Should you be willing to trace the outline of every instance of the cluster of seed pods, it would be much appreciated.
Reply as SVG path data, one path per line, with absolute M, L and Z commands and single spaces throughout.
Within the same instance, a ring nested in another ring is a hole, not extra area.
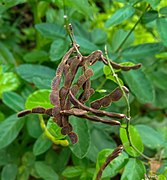
M 73 43 L 73 45 L 64 56 L 62 60 L 57 68 L 56 74 L 52 82 L 51 86 L 52 90 L 50 96 L 50 101 L 52 105 L 53 103 L 53 108 L 36 107 L 31 110 L 24 110 L 18 113 L 18 117 L 21 117 L 31 113 L 46 114 L 52 117 L 55 122 L 62 128 L 61 133 L 65 135 L 68 135 L 74 145 L 78 140 L 77 134 L 73 132 L 73 127 L 69 122 L 69 118 L 71 115 L 87 119 L 93 121 L 104 123 L 111 125 L 120 125 L 120 122 L 116 120 L 111 120 L 111 118 L 121 119 L 127 117 L 123 114 L 112 112 L 108 112 L 100 109 L 101 107 L 105 107 L 109 106 L 112 102 L 117 101 L 123 96 L 123 93 L 119 87 L 114 90 L 109 94 L 105 96 L 90 103 L 90 106 L 85 105 L 86 101 L 88 101 L 90 97 L 94 92 L 94 90 L 91 86 L 91 81 L 90 79 L 93 75 L 93 71 L 90 67 L 99 60 L 103 61 L 103 63 L 107 65 L 108 63 L 107 59 L 103 55 L 102 51 L 98 50 L 93 52 L 87 56 L 83 56 L 79 51 L 79 45 Z M 139 64 L 132 66 L 123 66 L 116 63 L 110 60 L 110 63 L 114 69 L 120 69 L 126 71 L 140 68 L 141 64 Z M 82 75 L 80 75 L 75 84 L 73 81 L 80 67 L 82 70 Z M 129 92 L 127 88 L 123 86 L 123 90 L 127 93 Z M 60 81 L 61 83 L 63 77 L 64 81 L 63 86 L 60 86 Z M 78 94 L 81 89 L 82 93 Z M 106 119 L 107 116 L 110 119 Z

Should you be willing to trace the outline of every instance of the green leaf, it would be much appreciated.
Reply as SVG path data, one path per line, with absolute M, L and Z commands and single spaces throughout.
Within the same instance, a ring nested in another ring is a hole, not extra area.
M 24 119 L 22 118 L 18 118 L 17 119 L 16 114 L 15 114 L 11 116 L 6 119 L 2 122 L 1 121 L 0 128 L 0 149 L 1 149 L 9 145 L 18 135 L 24 124 Z
M 100 61 L 98 61 L 94 64 L 92 64 L 94 65 L 90 67 L 93 69 L 94 74 L 91 78 L 91 80 L 94 80 L 102 76 L 103 74 L 103 70 L 104 64 Z
M 74 129 L 74 131 L 78 136 L 78 142 L 74 145 L 70 146 L 70 148 L 75 155 L 79 158 L 81 159 L 81 158 L 85 157 L 89 149 L 90 143 L 90 134 L 87 123 L 85 119 L 72 116 L 71 115 L 70 122 L 71 122 Z
M 112 27 L 110 26 L 115 26 L 120 24 L 125 20 L 126 20 L 132 16 L 135 12 L 135 9 L 133 7 L 129 6 L 124 6 L 124 7 L 119 9 L 106 21 L 105 26 L 107 28 Z
M 50 118 L 47 123 L 47 128 L 50 133 L 57 139 L 62 139 L 66 137 L 66 135 L 62 135 L 61 130 L 62 128 L 56 124 L 53 120 L 53 118 Z
M 145 44 L 141 44 L 134 46 L 132 46 L 127 48 L 122 51 L 122 56 L 126 58 L 141 59 L 145 58 L 146 57 L 153 56 L 157 53 L 161 51 L 159 50 L 162 50 L 163 47 L 161 43 L 143 43 Z
M 25 166 L 26 165 L 21 165 L 18 169 L 17 179 L 24 180 L 28 180 L 29 179 L 30 171 L 29 167 Z
M 46 137 L 45 136 L 43 133 L 36 141 L 33 147 L 33 152 L 35 156 L 39 155 L 45 152 L 52 146 L 52 142 Z
M 98 44 L 102 44 L 106 42 L 107 38 L 107 33 L 103 31 L 102 30 L 102 29 L 97 28 L 95 29 L 91 32 L 91 37 L 93 38 L 91 38 L 93 42 L 93 43 Z
M 51 78 L 47 79 L 42 79 L 39 77 L 34 77 L 33 80 L 34 85 L 35 84 L 38 89 L 51 89 L 51 85 L 52 79 Z
M 81 0 L 83 1 L 77 0 L 68 0 L 66 1 L 65 1 L 67 5 L 71 8 L 71 6 L 75 8 L 77 11 L 78 13 L 78 11 L 84 15 L 85 16 L 91 18 L 93 15 L 93 10 L 88 1 L 89 0 Z
M 30 151 L 26 151 L 22 157 L 22 164 L 25 165 L 25 166 L 30 168 L 34 166 L 35 161 L 35 157 L 33 153 Z
M 157 26 L 158 32 L 162 41 L 165 46 L 167 46 L 167 30 L 166 32 L 167 26 L 167 18 L 163 17 L 161 17 L 157 19 Z
M 152 149 L 156 149 L 160 148 L 163 143 L 164 143 L 164 139 L 163 138 L 157 131 L 150 127 L 146 125 L 142 125 L 142 124 L 140 125 L 136 125 L 135 127 L 138 131 L 142 139 L 143 144 L 149 148 Z
M 142 153 L 144 149 L 144 147 L 139 133 L 135 127 L 131 125 L 129 127 L 129 133 L 133 146 L 134 146 Z M 140 155 L 140 153 L 136 152 L 129 144 L 129 142 L 126 130 L 124 128 L 120 128 L 120 137 L 125 149 L 128 154 L 134 157 L 136 157 Z
M 27 100 L 25 104 L 25 106 L 27 109 L 31 109 L 37 106 L 41 106 L 45 108 L 51 108 L 54 106 L 50 103 L 49 96 L 51 91 L 49 90 L 45 90 L 45 89 L 43 90 L 38 90 L 31 94 L 27 99 Z
M 144 179 L 144 175 L 146 171 L 145 167 L 142 162 L 143 161 L 141 161 L 137 159 L 133 159 L 131 158 L 126 165 L 123 173 L 121 177 L 121 180 L 139 180 Z
M 139 101 L 140 103 L 145 104 L 143 103 L 153 102 L 154 100 L 155 93 L 151 82 L 150 81 L 147 77 L 142 70 L 138 70 L 134 71 L 132 70 L 128 72 L 121 72 L 123 75 L 123 77 L 128 85 L 128 86 L 133 94 L 134 94 Z
M 58 176 L 51 166 L 47 165 L 46 163 L 41 161 L 37 161 L 35 164 L 35 168 L 40 177 L 47 180 L 57 180 L 59 179 Z
M 164 109 L 162 108 L 166 109 L 167 107 L 167 97 L 166 99 L 167 95 L 167 91 L 161 90 L 162 89 L 157 89 L 156 92 L 156 98 L 154 102 L 154 106 L 160 108 L 161 108 Z
M 23 110 L 24 108 L 24 100 L 21 96 L 14 92 L 10 92 L 11 91 L 7 92 L 4 92 L 2 96 L 2 100 L 4 104 L 5 104 L 12 109 L 17 112 Z
M 68 167 L 63 171 L 62 175 L 68 178 L 73 178 L 81 175 L 83 171 L 83 168 L 79 166 L 76 166 L 72 167 Z
M 15 90 L 18 88 L 19 84 L 20 84 L 18 79 L 16 75 L 17 74 L 15 74 L 11 72 L 7 73 L 5 73 L 1 74 L 0 72 L 0 99 L 1 97 L 3 92 Z
M 151 6 L 154 10 L 159 4 L 161 0 L 146 0 L 146 2 L 148 2 Z
M 68 43 L 69 44 L 68 42 L 67 44 L 67 40 L 57 39 L 51 44 L 50 53 L 50 57 L 51 61 L 56 61 L 61 59 L 67 51 L 69 47 Z
M 120 156 L 119 156 L 109 163 L 109 164 L 104 170 L 102 176 L 102 178 L 108 178 L 106 177 L 110 178 L 116 175 L 125 165 L 128 158 L 128 155 L 124 152 L 122 152 Z M 112 153 L 114 149 L 104 149 L 100 152 L 99 152 L 96 164 L 96 174 L 100 168 L 104 162 L 105 162 L 107 157 Z
M 42 129 L 41 129 L 39 120 L 37 115 L 30 115 L 32 116 L 28 116 L 24 117 L 26 118 L 26 127 L 29 135 L 34 138 L 38 138 L 42 133 Z
M 51 81 L 55 75 L 55 70 L 52 69 L 48 67 L 40 65 L 26 64 L 25 64 L 18 66 L 16 69 L 17 73 L 25 80 L 31 83 L 33 83 L 35 78 L 40 78 L 42 80 L 49 80 Z
M 64 30 L 63 26 L 59 26 L 58 24 L 44 23 L 39 23 L 41 24 L 36 24 L 35 27 L 41 34 L 42 36 L 54 39 L 60 38 L 64 38 L 65 36 L 65 28 Z
M 166 180 L 166 176 L 162 174 L 158 175 L 158 180 Z
M 84 54 L 90 54 L 91 52 L 99 49 L 97 46 L 88 40 L 82 37 L 76 36 L 75 37 L 77 42 L 80 46 L 80 51 Z
M 122 43 L 123 41 L 129 33 L 131 31 L 126 31 L 122 29 L 118 29 L 113 35 L 111 45 L 111 47 L 114 52 L 117 51 L 117 50 Z M 126 47 L 127 47 L 134 42 L 135 36 L 134 38 L 134 33 L 132 32 L 122 47 L 122 49 Z
M 4 166 L 2 170 L 1 176 L 1 180 L 15 180 L 16 179 L 17 171 L 17 165 L 15 164 L 9 164 L 5 166 Z
M 160 13 L 163 15 L 167 15 L 167 6 L 163 7 L 159 10 L 159 14 Z
M 28 53 L 23 56 L 24 60 L 29 63 L 37 62 L 41 62 L 45 61 L 49 59 L 48 53 L 46 51 L 40 50 L 35 50 L 33 51 Z
M 150 11 L 145 12 L 141 20 L 142 20 L 143 23 L 148 23 L 152 21 L 153 21 L 158 18 L 158 12 L 154 10 L 150 10 Z
M 5 45 L 6 44 L 4 44 L 0 42 L 0 64 L 11 64 L 16 65 L 16 63 L 12 53 L 11 52 Z

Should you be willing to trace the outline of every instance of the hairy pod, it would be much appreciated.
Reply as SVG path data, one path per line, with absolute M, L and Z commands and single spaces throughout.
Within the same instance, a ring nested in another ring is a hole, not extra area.
M 36 113 L 43 114 L 45 113 L 46 109 L 42 107 L 36 107 L 32 109 L 32 113 Z
M 87 79 L 91 77 L 92 75 L 93 77 L 93 73 L 94 74 L 92 69 L 91 68 L 87 68 L 84 73 Z
M 123 94 L 120 88 L 119 87 L 117 88 L 113 91 L 111 93 L 109 96 L 112 101 L 118 101 L 123 95 Z
M 50 95 L 50 100 L 51 104 L 59 106 L 60 105 L 59 98 L 59 92 L 57 91 L 52 91 Z
M 76 144 L 78 141 L 78 137 L 76 133 L 72 132 L 68 133 L 68 135 L 72 143 L 72 144 Z
M 84 74 L 80 76 L 79 77 L 77 81 L 78 88 L 79 87 L 83 86 L 83 85 L 86 81 L 87 80 L 85 75 Z
M 31 110 L 22 110 L 24 111 L 19 111 L 21 112 L 17 113 L 17 117 L 22 117 L 31 113 Z

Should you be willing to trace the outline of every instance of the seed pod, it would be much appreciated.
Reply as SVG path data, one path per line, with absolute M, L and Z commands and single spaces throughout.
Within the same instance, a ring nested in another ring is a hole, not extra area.
M 59 98 L 59 92 L 57 91 L 52 91 L 50 95 L 50 100 L 53 105 L 55 105 L 59 106 L 60 105 Z
M 75 108 L 73 108 L 69 110 L 63 110 L 59 112 L 62 114 L 68 115 L 72 115 L 81 116 L 87 114 L 87 111 L 81 109 Z
M 79 77 L 78 79 L 77 82 L 78 87 L 81 87 L 86 81 L 87 80 L 85 75 L 84 74 L 80 76 Z
M 67 125 L 63 127 L 62 126 L 61 133 L 64 135 L 69 134 L 72 130 L 73 129 L 71 125 L 72 124 L 69 124 Z
M 127 87 L 123 86 L 122 87 L 124 91 L 124 92 L 128 94 L 129 93 L 129 89 Z
M 78 141 L 78 137 L 76 133 L 72 132 L 71 131 L 68 135 L 72 143 L 72 144 L 76 144 Z
M 91 108 L 98 109 L 100 109 L 101 105 L 99 102 L 99 100 L 95 100 L 97 101 L 93 101 L 91 104 Z
M 45 113 L 45 108 L 41 107 L 36 107 L 32 109 L 32 113 L 36 113 L 43 114 Z
M 45 113 L 50 116 L 52 116 L 52 108 L 47 108 L 49 109 L 46 109 Z
M 31 113 L 31 110 L 24 110 L 20 112 L 17 114 L 17 117 L 22 117 Z
M 74 77 L 72 72 L 70 70 L 65 77 L 64 87 L 69 88 L 71 85 L 73 80 L 73 76 Z
M 120 88 L 119 87 L 117 88 L 113 91 L 112 92 L 110 95 L 110 99 L 113 101 L 117 101 L 121 98 L 123 94 Z
M 50 86 L 52 86 L 52 90 L 58 90 L 60 83 L 61 79 L 56 76 L 52 81 L 52 85 Z
M 93 77 L 93 73 L 94 74 L 92 69 L 91 68 L 87 68 L 85 72 L 84 73 L 87 79 L 91 77 L 92 75 Z

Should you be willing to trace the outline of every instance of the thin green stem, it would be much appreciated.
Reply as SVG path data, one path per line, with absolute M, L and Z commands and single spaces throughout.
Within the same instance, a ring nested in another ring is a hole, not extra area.
M 116 53 L 120 51 L 120 50 L 127 40 L 131 34 L 134 30 L 141 20 L 145 12 L 149 9 L 150 5 L 148 5 L 141 15 L 137 22 L 135 23 L 133 27 L 127 35 L 119 46 L 116 50 L 115 53 L 116 51 Z

